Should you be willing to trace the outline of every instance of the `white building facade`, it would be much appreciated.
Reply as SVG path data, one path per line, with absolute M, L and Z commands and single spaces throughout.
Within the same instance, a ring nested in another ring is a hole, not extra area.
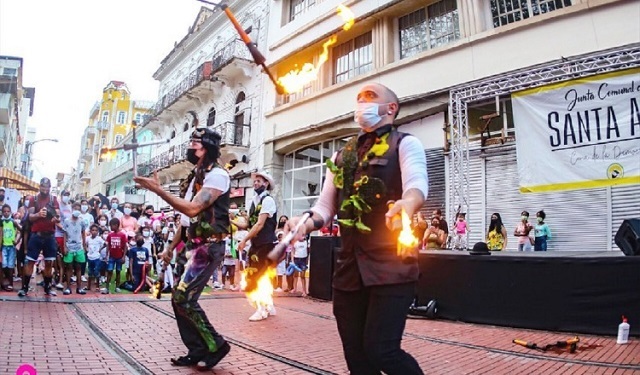
M 427 155 L 430 193 L 424 210 L 442 209 L 450 223 L 458 208 L 466 214 L 471 229 L 469 243 L 485 240 L 490 214 L 499 211 L 509 234 L 508 251 L 518 248 L 516 238 L 512 234 L 523 210 L 529 211 L 535 221 L 535 212 L 544 208 L 554 236 L 549 245 L 549 250 L 618 250 L 612 238 L 624 218 L 640 217 L 640 183 L 632 181 L 626 184 L 538 193 L 520 193 L 516 139 L 517 128 L 525 125 L 514 122 L 512 95 L 526 89 L 598 75 L 607 72 L 626 72 L 640 65 L 640 3 L 631 1 L 527 0 L 516 3 L 507 0 L 375 1 L 354 1 L 346 3 L 354 13 L 356 22 L 349 31 L 340 30 L 343 22 L 336 14 L 337 1 L 285 0 L 273 3 L 269 24 L 268 45 L 270 66 L 279 77 L 306 62 L 317 64 L 323 43 L 332 35 L 338 40 L 329 50 L 328 60 L 320 69 L 318 79 L 308 84 L 300 94 L 279 97 L 272 86 L 267 86 L 264 97 L 265 117 L 265 165 L 282 184 L 277 191 L 285 215 L 296 215 L 310 207 L 319 194 L 324 174 L 324 161 L 358 130 L 352 118 L 358 89 L 368 82 L 380 82 L 395 91 L 401 102 L 399 119 L 400 130 L 414 134 L 422 141 Z
M 190 136 L 195 126 L 211 128 L 222 135 L 222 162 L 228 169 L 231 176 L 232 200 L 240 206 L 246 206 L 246 201 L 251 195 L 250 172 L 258 168 L 264 156 L 261 101 L 266 79 L 253 61 L 246 47 L 224 13 L 216 9 L 212 10 L 203 7 L 187 35 L 177 43 L 153 76 L 160 84 L 157 102 L 140 129 L 151 131 L 156 139 L 169 139 L 169 144 L 153 147 L 149 160 L 140 165 L 140 174 L 149 174 L 156 170 L 166 190 L 178 195 L 180 181 L 185 178 L 193 167 L 185 158 Z M 268 1 L 237 1 L 233 3 L 233 12 L 262 52 L 266 52 L 266 41 Z M 154 194 L 147 194 L 146 201 L 156 208 L 168 209 L 168 205 Z

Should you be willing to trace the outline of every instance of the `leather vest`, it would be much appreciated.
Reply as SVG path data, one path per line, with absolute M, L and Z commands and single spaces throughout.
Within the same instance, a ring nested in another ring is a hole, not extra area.
M 354 182 L 364 175 L 377 178 L 383 181 L 386 187 L 386 193 L 371 206 L 371 212 L 362 215 L 362 222 L 372 230 L 368 233 L 362 233 L 355 228 L 341 225 L 342 246 L 337 256 L 337 262 L 333 280 L 333 287 L 339 290 L 350 291 L 357 290 L 364 286 L 387 285 L 418 281 L 419 272 L 417 259 L 402 260 L 396 253 L 399 230 L 392 232 L 387 228 L 385 221 L 385 215 L 388 210 L 386 202 L 390 200 L 399 200 L 402 196 L 402 176 L 400 167 L 398 147 L 401 141 L 407 134 L 399 132 L 389 126 L 388 129 L 379 129 L 378 137 L 390 132 L 387 142 L 389 149 L 381 156 L 370 159 L 364 165 L 356 168 Z M 337 207 L 341 207 L 345 193 L 344 189 L 338 189 L 337 200 Z M 340 150 L 335 163 L 339 167 L 343 167 L 342 157 L 344 150 Z M 339 210 L 338 219 L 344 218 L 351 219 L 345 216 L 346 212 Z M 366 157 L 361 157 L 358 161 L 362 161 Z
M 230 189 L 229 189 L 217 198 L 212 205 L 207 208 L 194 219 L 193 218 L 188 230 L 189 238 L 193 239 L 198 237 L 203 238 L 207 238 L 215 234 L 225 234 L 230 233 L 230 221 L 229 217 L 230 195 Z M 201 222 L 207 223 L 210 225 L 211 229 L 204 230 L 199 224 Z
M 251 239 L 252 246 L 257 246 L 276 243 L 277 239 L 275 232 L 277 225 L 277 212 L 271 217 L 266 219 L 263 227 L 254 238 Z M 260 211 L 255 205 L 256 204 L 252 202 L 249 212 L 249 220 L 252 227 L 257 221 Z M 262 197 L 258 205 L 261 208 L 263 200 L 269 195 L 267 194 Z

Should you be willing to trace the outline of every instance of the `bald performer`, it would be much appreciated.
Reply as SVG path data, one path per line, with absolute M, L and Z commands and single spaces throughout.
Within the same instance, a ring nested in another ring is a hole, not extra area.
M 416 247 L 397 252 L 397 240 L 401 228 L 393 227 L 391 218 L 403 209 L 411 216 L 424 204 L 428 191 L 427 168 L 423 146 L 416 137 L 397 131 L 393 125 L 400 107 L 397 95 L 382 84 L 367 84 L 358 91 L 354 120 L 362 130 L 334 155 L 326 173 L 326 179 L 318 200 L 311 210 L 312 215 L 294 237 L 299 240 L 307 233 L 322 228 L 337 214 L 340 221 L 342 244 L 333 278 L 333 309 L 348 368 L 352 374 L 423 374 L 415 358 L 400 348 L 408 310 L 415 296 L 415 289 L 419 274 Z M 301 217 L 294 217 L 288 221 L 284 231 L 293 230 Z M 388 200 L 396 201 L 391 209 L 387 204 Z

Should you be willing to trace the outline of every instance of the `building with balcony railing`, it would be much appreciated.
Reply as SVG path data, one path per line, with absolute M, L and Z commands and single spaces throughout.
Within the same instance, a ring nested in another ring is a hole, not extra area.
M 147 163 L 141 166 L 141 174 L 156 171 L 166 190 L 174 192 L 193 166 L 185 158 L 189 138 L 195 125 L 215 129 L 223 136 L 221 163 L 233 166 L 230 170 L 235 202 L 242 206 L 246 204 L 245 189 L 252 185 L 246 174 L 262 164 L 262 112 L 261 99 L 263 88 L 263 78 L 258 67 L 254 64 L 249 53 L 223 12 L 202 8 L 186 36 L 171 50 L 153 76 L 160 83 L 158 99 L 140 128 L 152 131 L 156 138 L 170 139 L 170 143 L 156 147 Z M 234 1 L 233 10 L 240 22 L 257 44 L 259 49 L 266 54 L 266 19 L 269 4 L 266 0 Z M 156 207 L 166 207 L 166 203 L 151 195 L 148 201 Z
M 583 187 L 549 186 L 555 190 L 537 194 L 521 192 L 523 176 L 532 170 L 526 159 L 538 159 L 538 152 L 523 153 L 522 143 L 518 143 L 518 127 L 525 130 L 537 124 L 517 119 L 514 101 L 522 90 L 538 88 L 542 91 L 612 77 L 628 77 L 629 82 L 639 82 L 637 69 L 640 65 L 639 21 L 640 3 L 621 0 L 594 1 L 588 0 L 529 0 L 518 2 L 503 0 L 362 1 L 349 3 L 356 22 L 349 31 L 342 30 L 343 20 L 335 14 L 338 1 L 283 0 L 271 3 L 268 38 L 270 68 L 280 77 L 304 63 L 318 64 L 324 43 L 333 35 L 338 41 L 328 48 L 327 62 L 319 68 L 318 79 L 307 84 L 300 92 L 280 97 L 271 86 L 266 86 L 263 104 L 265 108 L 265 166 L 270 166 L 276 181 L 282 181 L 282 213 L 289 216 L 299 214 L 311 206 L 319 194 L 325 171 L 324 162 L 360 129 L 353 120 L 357 92 L 365 83 L 379 82 L 394 90 L 400 99 L 400 111 L 397 123 L 401 130 L 414 134 L 422 141 L 427 156 L 429 179 L 429 195 L 424 210 L 430 215 L 434 209 L 442 209 L 448 220 L 459 210 L 465 212 L 470 228 L 469 243 L 483 241 L 492 212 L 500 212 L 504 223 L 517 223 L 523 208 L 533 213 L 543 208 L 559 223 L 572 222 L 570 227 L 558 225 L 558 238 L 549 245 L 558 250 L 617 249 L 611 238 L 628 212 L 625 205 L 640 212 L 640 195 L 640 178 L 630 164 L 624 169 L 635 176 L 616 183 L 599 180 L 600 186 Z M 572 126 L 588 121 L 582 118 L 563 128 L 571 142 Z M 561 112 L 566 100 L 562 99 L 546 105 Z M 623 168 L 611 166 L 610 179 L 620 176 Z M 560 164 L 554 157 L 547 170 L 552 174 Z M 509 249 L 515 249 L 518 239 L 509 237 Z M 637 138 L 625 140 L 626 145 L 638 144 Z M 603 221 L 585 219 L 594 217 L 609 218 Z M 625 114 L 623 122 L 630 123 L 632 118 Z M 549 130 L 545 119 L 541 128 Z M 540 142 L 540 150 L 550 147 Z
M 23 87 L 23 59 L 19 57 L 7 56 L 0 56 L 0 167 L 6 168 L 10 173 L 19 172 L 25 148 L 24 140 L 26 133 L 28 119 L 33 113 L 35 88 Z
M 111 81 L 103 88 L 100 100 L 96 102 L 90 110 L 88 123 L 81 140 L 80 153 L 76 170 L 76 180 L 75 192 L 80 196 L 92 196 L 98 193 L 108 194 L 105 178 L 105 173 L 112 172 L 115 165 L 113 161 L 101 158 L 101 150 L 105 147 L 109 147 L 122 142 L 131 130 L 131 125 L 133 121 L 141 123 L 147 118 L 153 106 L 153 102 L 147 101 L 132 100 L 131 94 L 125 82 L 118 81 Z

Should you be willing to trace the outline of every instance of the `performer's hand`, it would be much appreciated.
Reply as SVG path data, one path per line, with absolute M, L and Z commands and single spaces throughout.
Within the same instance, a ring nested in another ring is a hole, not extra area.
M 159 180 L 157 175 L 157 171 L 154 170 L 153 177 L 147 177 L 137 176 L 133 178 L 136 184 L 136 188 L 141 188 L 149 190 L 156 193 L 161 190 L 162 190 L 162 186 L 160 185 Z
M 392 219 L 395 215 L 400 215 L 403 208 L 407 214 L 410 218 L 412 217 L 414 212 L 413 203 L 407 201 L 402 199 L 396 201 L 393 205 L 387 212 L 385 215 L 385 222 L 388 229 L 392 227 L 391 223 Z
M 284 237 L 286 237 L 289 232 L 293 231 L 301 219 L 301 217 L 297 216 L 289 219 L 284 227 Z M 307 229 L 305 225 L 301 225 L 297 233 L 295 233 L 292 239 L 291 243 L 295 243 L 295 242 L 304 240 L 306 234 Z
M 165 261 L 165 264 L 170 264 L 170 263 L 172 259 L 172 252 L 168 250 L 164 250 L 161 254 L 161 258 L 164 263 Z
M 244 239 L 240 241 L 237 246 L 237 250 L 242 251 L 244 251 L 244 249 L 246 245 L 246 241 Z

